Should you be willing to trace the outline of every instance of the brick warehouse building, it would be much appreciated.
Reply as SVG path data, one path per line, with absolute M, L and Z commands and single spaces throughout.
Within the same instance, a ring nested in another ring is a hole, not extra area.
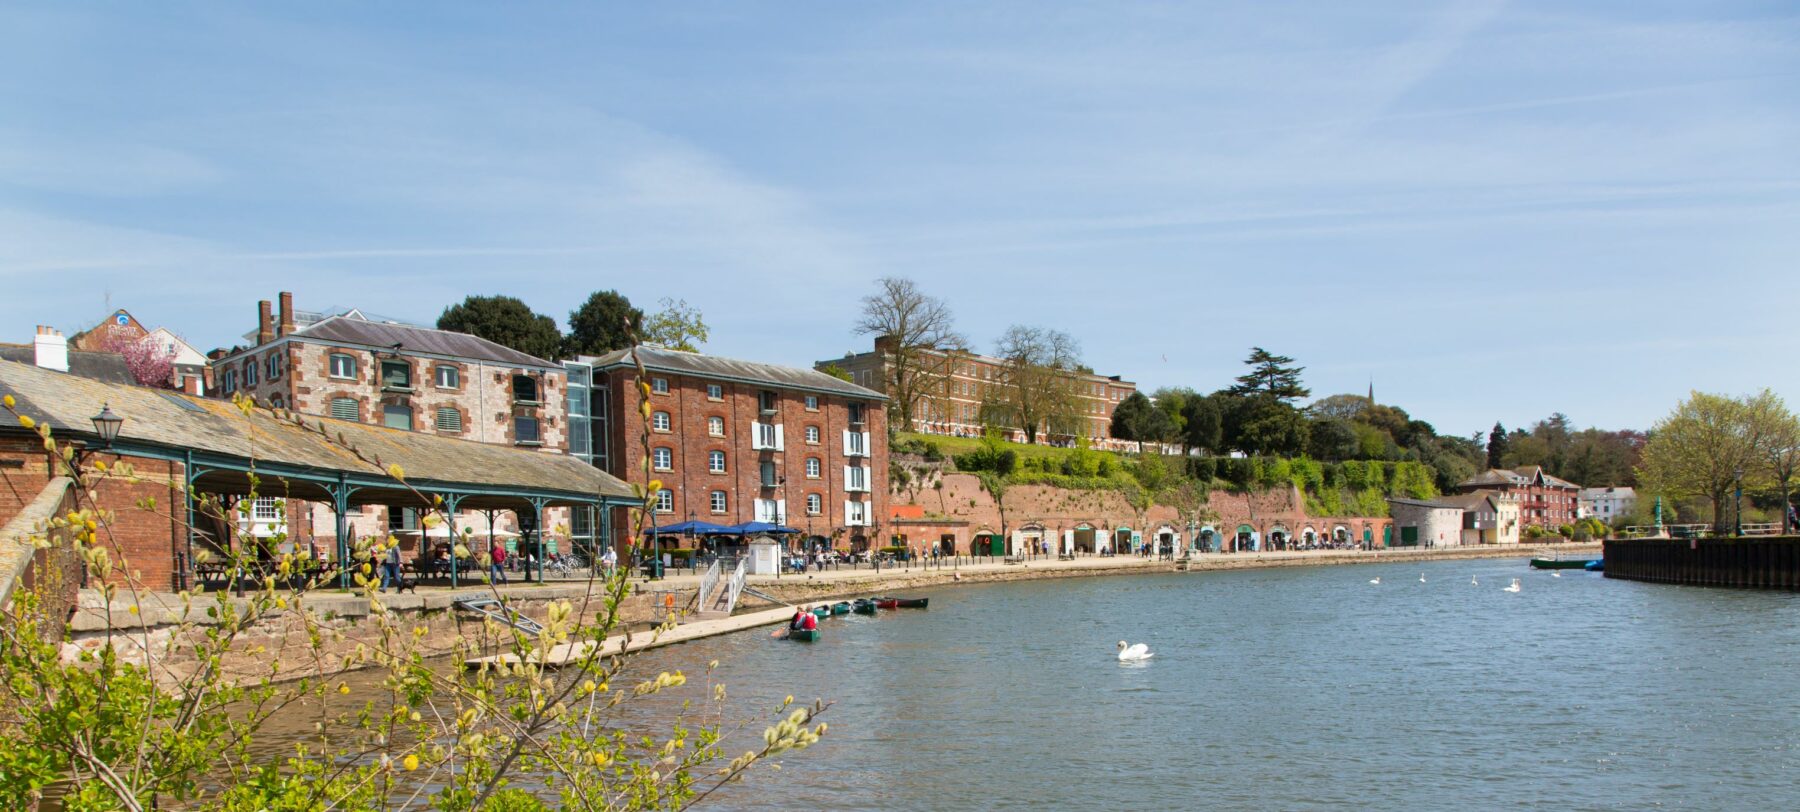
M 923 355 L 937 384 L 916 403 L 911 431 L 957 436 L 980 436 L 983 430 L 982 407 L 1006 385 L 1007 367 L 1005 360 L 968 352 L 931 352 Z M 1086 373 L 1070 373 L 1077 403 L 1077 433 L 1087 438 L 1096 448 L 1115 450 L 1136 450 L 1137 444 L 1111 438 L 1111 417 L 1119 404 L 1137 390 L 1135 384 L 1117 377 Z M 887 394 L 892 373 L 887 360 L 893 353 L 893 338 L 886 336 L 876 337 L 873 351 L 817 362 L 816 369 L 834 365 L 848 372 L 856 384 Z M 1074 439 L 1070 434 L 1039 432 L 1039 442 L 1068 442 Z M 1011 427 L 1008 438 L 1022 443 L 1026 435 L 1017 427 Z
M 852 550 L 865 549 L 878 536 L 888 509 L 886 399 L 876 392 L 820 372 L 648 347 L 567 361 L 572 439 L 569 452 L 622 479 L 642 482 L 642 419 L 635 361 L 642 360 L 651 385 L 651 476 L 664 482 L 654 517 L 660 526 L 691 519 L 728 525 L 760 520 L 798 528 L 806 540 Z M 614 543 L 628 543 L 629 523 L 616 518 Z
M 1455 489 L 1462 494 L 1482 490 L 1492 490 L 1515 497 L 1519 503 L 1519 518 L 1521 526 L 1537 526 L 1552 530 L 1576 520 L 1579 516 L 1581 486 L 1548 474 L 1539 466 L 1527 466 L 1514 469 L 1490 469 L 1458 484 Z
M 213 354 L 211 395 L 225 399 L 241 392 L 266 405 L 302 413 L 444 437 L 560 454 L 566 446 L 565 381 L 563 367 L 472 335 L 371 318 L 355 310 L 334 314 L 296 312 L 290 292 L 280 293 L 278 313 L 262 300 L 252 346 Z M 410 512 L 376 509 L 355 511 L 349 518 L 358 536 L 391 532 L 416 536 L 420 531 Z M 308 510 L 290 510 L 290 534 L 305 536 L 330 533 L 336 518 L 323 504 Z M 258 533 L 270 534 L 279 530 L 271 499 L 257 506 Z M 521 529 L 506 523 L 495 529 L 509 538 Z M 486 529 L 486 516 L 470 516 L 469 521 Z M 566 525 L 569 517 L 558 515 L 558 526 Z

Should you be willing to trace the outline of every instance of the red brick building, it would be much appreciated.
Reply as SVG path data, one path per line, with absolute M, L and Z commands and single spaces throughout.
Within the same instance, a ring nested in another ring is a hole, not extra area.
M 805 541 L 861 550 L 878 537 L 888 500 L 886 402 L 879 393 L 820 372 L 648 347 L 567 361 L 570 390 L 571 453 L 627 481 L 643 482 L 642 464 L 648 453 L 651 477 L 663 482 L 653 518 L 659 526 L 694 519 L 728 526 L 757 520 L 800 529 Z M 650 387 L 650 450 L 642 447 L 637 362 L 642 361 Z M 630 522 L 615 519 L 615 542 L 627 541 Z
M 1574 522 L 1579 516 L 1579 504 L 1580 486 L 1548 474 L 1539 466 L 1527 466 L 1514 469 L 1491 469 L 1457 485 L 1457 492 L 1467 493 L 1480 490 L 1492 490 L 1511 495 L 1519 501 L 1520 526 L 1538 526 L 1551 529 Z

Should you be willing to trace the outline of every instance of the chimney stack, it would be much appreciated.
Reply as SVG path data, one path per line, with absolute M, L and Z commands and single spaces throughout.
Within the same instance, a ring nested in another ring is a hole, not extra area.
M 37 366 L 62 372 L 69 372 L 69 361 L 67 340 L 60 332 L 50 327 L 39 325 L 34 340 L 34 350 L 35 362 Z
M 284 291 L 279 294 L 279 328 L 276 336 L 286 336 L 295 331 L 295 314 L 293 306 L 293 293 Z
M 274 337 L 272 315 L 272 303 L 268 300 L 260 300 L 259 305 L 259 323 L 256 343 L 258 346 L 271 342 Z

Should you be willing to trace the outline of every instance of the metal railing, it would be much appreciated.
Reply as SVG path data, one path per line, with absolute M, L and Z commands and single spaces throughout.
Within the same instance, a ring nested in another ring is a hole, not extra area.
M 720 576 L 720 563 L 716 558 L 707 568 L 701 579 L 699 590 L 697 594 L 696 607 L 702 610 L 709 606 L 714 591 L 718 584 Z
M 729 614 L 735 610 L 735 606 L 745 586 L 748 572 L 748 557 L 739 557 L 729 583 L 728 601 L 724 611 Z

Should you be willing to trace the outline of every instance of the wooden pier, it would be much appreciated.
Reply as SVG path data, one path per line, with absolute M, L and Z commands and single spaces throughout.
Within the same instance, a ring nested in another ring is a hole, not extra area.
M 1634 539 L 1606 541 L 1604 545 L 1604 573 L 1606 577 L 1665 584 L 1761 589 L 1800 590 L 1800 536 L 1687 539 Z

